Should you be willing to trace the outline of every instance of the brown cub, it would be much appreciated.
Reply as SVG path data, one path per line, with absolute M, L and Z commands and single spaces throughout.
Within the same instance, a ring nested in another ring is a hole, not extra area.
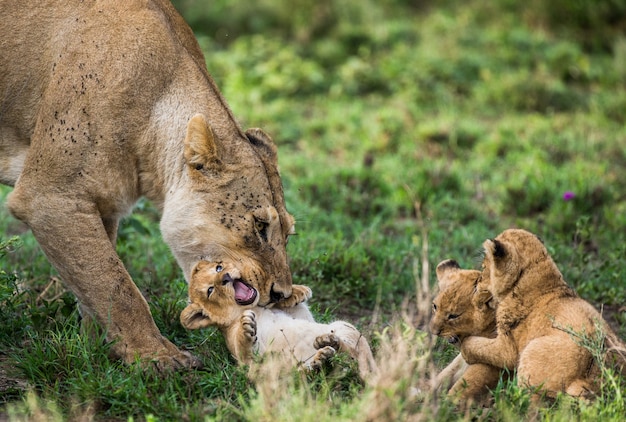
M 439 292 L 433 301 L 433 310 L 430 325 L 430 331 L 434 334 L 446 339 L 452 344 L 459 344 L 468 336 L 495 337 L 496 333 L 496 319 L 490 295 L 484 296 L 479 300 L 475 297 L 476 287 L 481 275 L 480 271 L 461 269 L 458 263 L 453 260 L 443 260 L 436 268 Z M 480 401 L 484 399 L 489 389 L 495 388 L 499 379 L 501 370 L 490 365 L 479 363 L 467 365 L 460 353 L 434 380 L 433 387 L 440 388 L 445 385 L 453 384 L 447 393 L 451 396 L 457 397 L 464 401 Z
M 593 306 L 577 296 L 574 290 L 568 285 L 540 239 L 528 231 L 516 229 L 510 229 L 483 243 L 485 254 L 481 279 L 477 286 L 478 295 L 492 295 L 496 303 L 497 336 L 493 338 L 470 337 L 463 341 L 461 348 L 464 359 L 470 364 L 481 363 L 508 369 L 517 369 L 518 382 L 520 386 L 534 388 L 549 397 L 554 397 L 560 391 L 576 397 L 592 397 L 599 389 L 599 367 L 591 352 L 581 344 L 582 337 L 594 337 L 600 334 L 605 344 L 611 346 L 610 354 L 623 369 L 624 355 L 620 353 L 624 346 Z

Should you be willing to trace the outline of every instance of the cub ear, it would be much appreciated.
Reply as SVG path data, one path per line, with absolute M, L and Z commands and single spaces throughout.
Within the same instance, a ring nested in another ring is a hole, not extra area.
M 440 291 L 443 290 L 452 284 L 452 281 L 446 276 L 450 272 L 455 272 L 460 270 L 460 266 L 457 261 L 451 259 L 447 259 L 439 263 L 436 268 L 436 273 L 438 284 Z
M 504 243 L 496 239 L 487 239 L 483 244 L 486 255 L 491 255 L 494 260 L 504 258 L 508 253 Z
M 481 312 L 485 312 L 491 309 L 495 309 L 495 302 L 490 292 L 486 290 L 481 289 L 476 291 L 473 296 L 472 301 L 473 305 L 477 307 Z
M 211 320 L 209 316 L 205 313 L 203 309 L 199 304 L 195 303 L 191 303 L 181 312 L 180 319 L 181 325 L 185 328 L 190 330 L 204 328 L 213 325 Z
M 215 138 L 210 126 L 202 114 L 196 114 L 190 120 L 187 126 L 187 131 L 184 143 L 184 156 L 185 160 L 190 167 L 195 170 L 200 171 L 204 169 L 211 169 L 216 170 L 222 165 L 218 155 L 218 148 L 215 142 Z

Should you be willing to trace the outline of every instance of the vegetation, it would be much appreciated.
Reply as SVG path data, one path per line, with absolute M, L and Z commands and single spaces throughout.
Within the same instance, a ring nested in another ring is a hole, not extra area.
M 481 242 L 509 227 L 527 228 L 542 237 L 567 280 L 586 299 L 602 308 L 622 338 L 626 337 L 626 187 L 626 38 L 622 33 L 626 19 L 626 3 L 617 0 L 456 2 L 347 0 L 262 0 L 254 2 L 179 0 L 174 3 L 192 25 L 206 54 L 208 67 L 242 125 L 263 127 L 279 143 L 279 158 L 288 208 L 296 216 L 298 233 L 288 247 L 295 282 L 313 287 L 312 306 L 321 319 L 344 318 L 356 323 L 371 338 L 384 374 L 367 387 L 358 381 L 352 363 L 342 358 L 320 373 L 278 379 L 270 370 L 254 385 L 234 363 L 217 331 L 186 332 L 177 321 L 186 299 L 186 284 L 158 231 L 158 216 L 149 202 L 139 202 L 136 212 L 120 226 L 118 250 L 134 279 L 149 300 L 158 326 L 166 336 L 204 359 L 205 370 L 162 375 L 110 361 L 103 339 L 82 338 L 73 295 L 67 294 L 30 233 L 2 208 L 0 214 L 0 396 L 3 414 L 14 420 L 80 419 L 117 420 L 462 420 L 478 418 L 501 421 L 537 418 L 543 420 L 625 420 L 626 381 L 605 368 L 606 386 L 597 401 L 584 403 L 563 397 L 542 409 L 531 409 L 528 392 L 504 382 L 495 390 L 493 407 L 460 412 L 448 401 L 424 390 L 425 380 L 457 353 L 422 330 L 436 263 L 454 257 L 465 267 L 477 267 Z M 11 189 L 0 187 L 0 203 Z

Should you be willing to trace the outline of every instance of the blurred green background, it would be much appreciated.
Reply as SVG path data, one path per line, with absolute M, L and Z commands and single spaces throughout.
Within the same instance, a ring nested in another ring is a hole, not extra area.
M 343 309 L 342 302 L 370 309 L 374 301 L 395 305 L 414 288 L 413 260 L 420 233 L 415 207 L 419 208 L 430 242 L 430 265 L 451 256 L 466 266 L 475 266 L 481 241 L 513 225 L 535 231 L 545 240 L 566 275 L 587 297 L 605 303 L 625 302 L 623 262 L 626 226 L 626 130 L 626 36 L 626 1 L 460 1 L 288 1 L 264 0 L 248 4 L 223 1 L 180 0 L 175 3 L 196 32 L 206 54 L 209 69 L 244 126 L 262 126 L 279 144 L 279 157 L 289 208 L 297 218 L 299 235 L 289 247 L 297 282 L 311 284 L 317 297 L 327 305 Z M 572 191 L 573 200 L 562 196 Z

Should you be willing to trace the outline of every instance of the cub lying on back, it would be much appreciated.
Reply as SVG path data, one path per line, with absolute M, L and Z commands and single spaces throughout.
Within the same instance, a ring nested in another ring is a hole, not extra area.
M 455 260 L 445 260 L 438 264 L 436 269 L 439 291 L 433 302 L 432 316 L 429 329 L 432 333 L 446 339 L 452 344 L 459 344 L 468 336 L 496 337 L 496 322 L 495 311 L 491 306 L 490 296 L 484 297 L 481 302 L 474 295 L 481 273 L 476 270 L 463 270 Z M 480 363 L 467 365 L 460 353 L 435 379 L 432 386 L 437 389 L 446 384 L 452 384 L 448 394 L 464 401 L 473 400 L 481 400 L 489 390 L 495 388 L 499 379 L 501 370 L 495 367 Z
M 624 350 L 623 345 L 592 305 L 577 296 L 573 289 L 568 286 L 540 239 L 533 234 L 523 230 L 512 229 L 505 231 L 495 238 L 484 242 L 485 255 L 481 280 L 478 284 L 476 297 L 492 295 L 497 304 L 496 318 L 498 334 L 496 338 L 470 337 L 463 341 L 461 348 L 464 359 L 470 364 L 482 363 L 501 368 L 517 369 L 518 382 L 520 386 L 538 388 L 549 397 L 553 397 L 560 391 L 576 397 L 589 397 L 598 391 L 599 368 L 590 351 L 580 344 L 580 335 L 591 337 L 596 335 L 598 327 L 601 331 L 605 345 L 609 346 L 617 364 L 624 370 L 624 357 L 618 349 Z
M 245 364 L 253 363 L 255 354 L 262 355 L 269 352 L 275 352 L 286 366 L 299 366 L 309 369 L 319 368 L 324 361 L 339 351 L 346 352 L 357 360 L 360 375 L 364 380 L 376 367 L 368 342 L 354 326 L 344 321 L 337 321 L 330 324 L 316 323 L 305 302 L 311 295 L 311 290 L 305 286 L 293 286 L 293 292 L 287 303 L 280 302 L 281 309 L 258 307 L 258 293 L 253 287 L 242 281 L 237 268 L 228 263 L 213 263 L 202 261 L 193 269 L 189 288 L 190 303 L 181 313 L 181 324 L 188 329 L 196 329 L 216 325 L 224 335 L 228 349 L 239 362 Z

